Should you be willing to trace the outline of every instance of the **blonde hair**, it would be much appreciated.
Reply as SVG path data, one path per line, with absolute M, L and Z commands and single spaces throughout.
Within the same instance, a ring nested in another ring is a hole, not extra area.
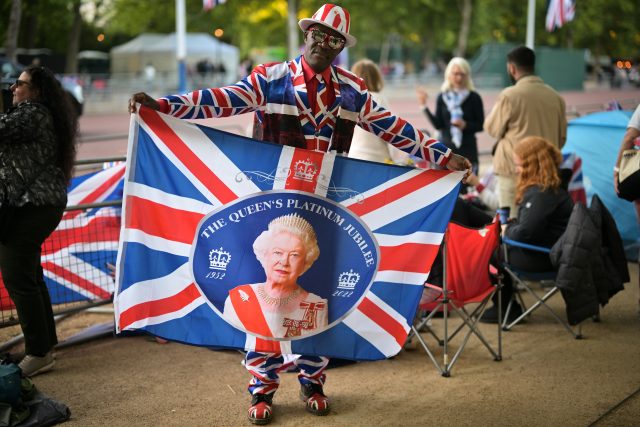
M 522 139 L 514 148 L 514 154 L 518 156 L 521 162 L 521 170 L 517 178 L 516 191 L 516 204 L 522 201 L 525 191 L 532 186 L 538 186 L 543 190 L 560 188 L 561 182 L 558 169 L 562 161 L 562 155 L 558 148 L 546 139 L 540 137 L 533 136 Z
M 271 239 L 280 232 L 287 232 L 298 237 L 304 245 L 306 254 L 304 273 L 309 269 L 314 262 L 318 259 L 320 252 L 315 231 L 309 222 L 297 214 L 287 214 L 274 219 L 268 224 L 268 229 L 262 232 L 256 239 L 253 244 L 254 253 L 262 266 L 265 267 L 265 263 L 266 255 L 271 245 Z
M 444 81 L 441 87 L 441 91 L 446 92 L 444 91 L 452 90 L 453 88 L 450 82 L 450 78 L 453 71 L 453 67 L 456 66 L 467 76 L 464 80 L 464 88 L 470 91 L 475 90 L 475 87 L 471 75 L 471 68 L 468 62 L 464 58 L 460 57 L 453 57 L 449 62 L 446 67 L 444 74 Z
M 362 59 L 353 64 L 351 71 L 359 77 L 363 79 L 370 92 L 380 92 L 384 85 L 383 79 L 379 67 L 372 61 L 368 59 Z

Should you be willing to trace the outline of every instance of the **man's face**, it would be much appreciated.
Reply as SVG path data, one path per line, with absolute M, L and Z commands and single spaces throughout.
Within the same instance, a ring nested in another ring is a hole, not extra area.
M 306 253 L 305 246 L 299 237 L 291 233 L 283 231 L 274 236 L 266 253 L 264 265 L 268 283 L 277 284 L 288 286 L 295 286 L 297 279 L 302 273 L 304 269 L 306 261 Z
M 305 47 L 304 56 L 305 60 L 316 73 L 320 73 L 326 69 L 333 61 L 337 55 L 341 52 L 344 46 L 334 49 L 330 47 L 329 37 L 334 37 L 345 40 L 339 33 L 332 29 L 322 25 L 314 24 L 304 34 Z M 316 29 L 315 36 L 320 39 L 320 34 L 326 34 L 322 41 L 317 41 L 314 37 L 313 30 Z

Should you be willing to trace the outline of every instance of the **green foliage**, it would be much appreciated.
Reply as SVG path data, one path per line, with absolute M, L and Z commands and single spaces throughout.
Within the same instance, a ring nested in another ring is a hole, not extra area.
M 337 2 L 350 10 L 352 17 L 351 31 L 360 41 L 350 52 L 352 59 L 379 52 L 383 44 L 391 39 L 406 55 L 411 52 L 425 58 L 451 55 L 456 47 L 461 18 L 461 0 L 344 0 Z M 640 11 L 636 0 L 578 0 L 575 20 L 550 34 L 544 29 L 546 1 L 538 0 L 536 10 L 536 45 L 584 48 L 615 57 L 638 57 L 640 50 Z M 244 55 L 253 47 L 287 46 L 287 0 L 231 0 L 209 11 L 202 11 L 202 0 L 187 0 L 187 31 L 212 33 L 217 28 L 224 29 L 222 40 L 238 46 Z M 82 0 L 84 9 L 93 10 L 95 14 L 86 14 L 80 49 L 97 49 L 107 51 L 112 47 L 144 32 L 168 33 L 175 31 L 175 0 Z M 526 33 L 527 0 L 474 0 L 467 52 L 469 57 L 486 42 L 525 43 Z M 70 8 L 73 0 L 23 0 L 22 26 L 17 44 L 22 47 L 30 34 L 34 34 L 34 47 L 47 47 L 60 54 L 66 52 L 72 19 Z M 319 0 L 296 0 L 298 5 L 298 18 L 309 16 L 325 2 Z M 11 0 L 0 0 L 0 44 L 4 41 Z M 35 28 L 28 28 L 26 24 L 31 13 L 37 17 Z M 104 42 L 98 42 L 95 37 L 103 32 L 105 36 Z

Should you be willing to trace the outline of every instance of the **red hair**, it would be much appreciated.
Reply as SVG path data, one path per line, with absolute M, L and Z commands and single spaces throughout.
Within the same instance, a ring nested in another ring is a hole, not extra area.
M 521 162 L 521 169 L 517 179 L 516 190 L 516 203 L 519 204 L 522 200 L 525 191 L 532 186 L 538 186 L 543 190 L 560 188 L 561 182 L 558 169 L 562 161 L 562 156 L 558 148 L 546 139 L 539 137 L 526 137 L 517 144 L 514 149 L 514 154 L 518 156 Z

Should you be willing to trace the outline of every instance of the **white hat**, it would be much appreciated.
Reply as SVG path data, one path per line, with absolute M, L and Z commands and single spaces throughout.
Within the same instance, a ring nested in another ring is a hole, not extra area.
M 305 32 L 312 24 L 319 24 L 325 26 L 334 30 L 341 34 L 346 40 L 345 47 L 349 47 L 353 46 L 357 43 L 357 39 L 349 34 L 350 22 L 350 15 L 347 10 L 339 6 L 331 4 L 325 4 L 317 10 L 315 14 L 310 18 L 300 19 L 299 24 L 300 28 Z

